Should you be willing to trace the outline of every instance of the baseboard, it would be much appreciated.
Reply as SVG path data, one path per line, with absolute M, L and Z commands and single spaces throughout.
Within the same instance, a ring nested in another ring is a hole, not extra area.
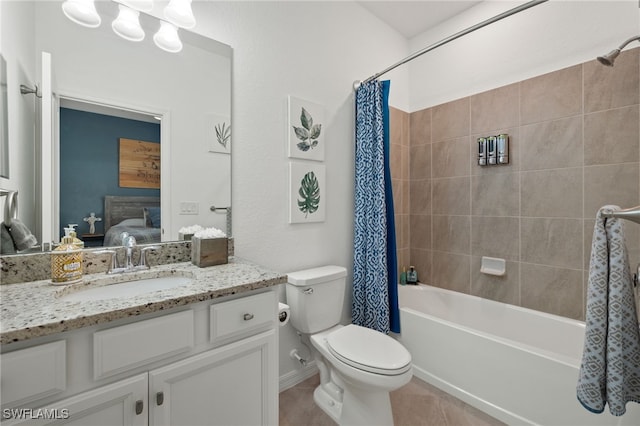
M 296 385 L 313 376 L 318 373 L 318 369 L 316 366 L 315 360 L 311 360 L 313 361 L 308 362 L 306 366 L 299 370 L 292 371 L 283 375 L 279 377 L 279 392 L 286 390 Z

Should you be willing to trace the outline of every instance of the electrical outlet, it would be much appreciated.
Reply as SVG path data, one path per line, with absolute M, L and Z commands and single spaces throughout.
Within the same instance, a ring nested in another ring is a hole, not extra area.
M 196 202 L 180 202 L 180 210 L 179 214 L 184 215 L 197 215 L 199 212 L 199 204 Z

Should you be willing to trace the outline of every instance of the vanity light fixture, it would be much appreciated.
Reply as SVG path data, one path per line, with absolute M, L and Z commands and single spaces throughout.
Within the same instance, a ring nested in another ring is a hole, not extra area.
M 101 23 L 101 19 L 95 8 L 94 0 L 66 0 L 62 5 L 62 9 L 65 15 L 71 20 L 79 25 L 91 28 L 97 28 Z
M 192 0 L 171 0 L 164 10 L 164 19 L 158 18 L 160 25 L 159 29 L 153 38 L 156 45 L 165 51 L 174 53 L 181 51 L 183 46 L 178 33 L 178 28 L 193 28 L 196 23 L 191 7 Z M 112 30 L 121 37 L 130 41 L 142 41 L 146 36 L 139 19 L 140 12 L 149 12 L 153 10 L 153 0 L 111 0 L 118 4 L 119 12 L 118 16 L 112 23 Z M 100 27 L 101 19 L 96 10 L 94 0 L 65 0 L 62 6 L 64 14 L 71 20 L 80 25 L 92 28 Z
M 167 20 L 178 27 L 189 29 L 194 27 L 196 23 L 191 7 L 192 0 L 171 0 L 164 10 L 164 15 Z
M 144 12 L 150 12 L 153 8 L 153 0 L 118 0 L 118 2 L 133 9 Z
M 160 28 L 153 38 L 156 45 L 160 48 L 168 52 L 175 53 L 181 51 L 183 46 L 181 41 L 178 35 L 178 28 L 173 24 L 169 22 L 164 21 L 160 21 Z
M 124 39 L 131 41 L 140 41 L 144 39 L 145 35 L 144 31 L 141 26 L 139 20 L 139 11 L 131 8 L 123 4 L 119 4 L 119 13 L 117 18 L 112 23 L 112 28 L 114 32 Z

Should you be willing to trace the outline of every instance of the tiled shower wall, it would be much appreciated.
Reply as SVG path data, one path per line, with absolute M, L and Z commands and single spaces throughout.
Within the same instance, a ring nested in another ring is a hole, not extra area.
M 624 208 L 640 205 L 640 48 L 635 48 L 620 55 L 613 68 L 600 65 L 595 60 L 409 114 L 396 109 L 391 112 L 392 170 L 396 216 L 399 268 L 415 265 L 421 282 L 465 293 L 577 319 L 583 319 L 592 233 L 596 212 L 602 205 L 615 204 Z M 510 137 L 510 165 L 481 167 L 476 164 L 477 137 L 495 135 L 506 132 Z M 632 269 L 640 262 L 640 225 L 625 221 L 627 241 Z M 507 262 L 506 276 L 498 277 L 480 273 L 481 256 L 505 258 Z

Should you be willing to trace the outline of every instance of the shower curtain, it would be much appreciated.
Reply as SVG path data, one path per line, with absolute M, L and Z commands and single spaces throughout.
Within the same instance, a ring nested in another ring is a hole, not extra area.
M 356 93 L 356 131 L 354 267 L 353 301 L 352 310 L 353 323 L 380 331 L 384 333 L 400 331 L 397 286 L 397 265 L 394 211 L 389 162 L 389 115 L 388 98 L 390 81 L 376 81 L 361 84 Z

